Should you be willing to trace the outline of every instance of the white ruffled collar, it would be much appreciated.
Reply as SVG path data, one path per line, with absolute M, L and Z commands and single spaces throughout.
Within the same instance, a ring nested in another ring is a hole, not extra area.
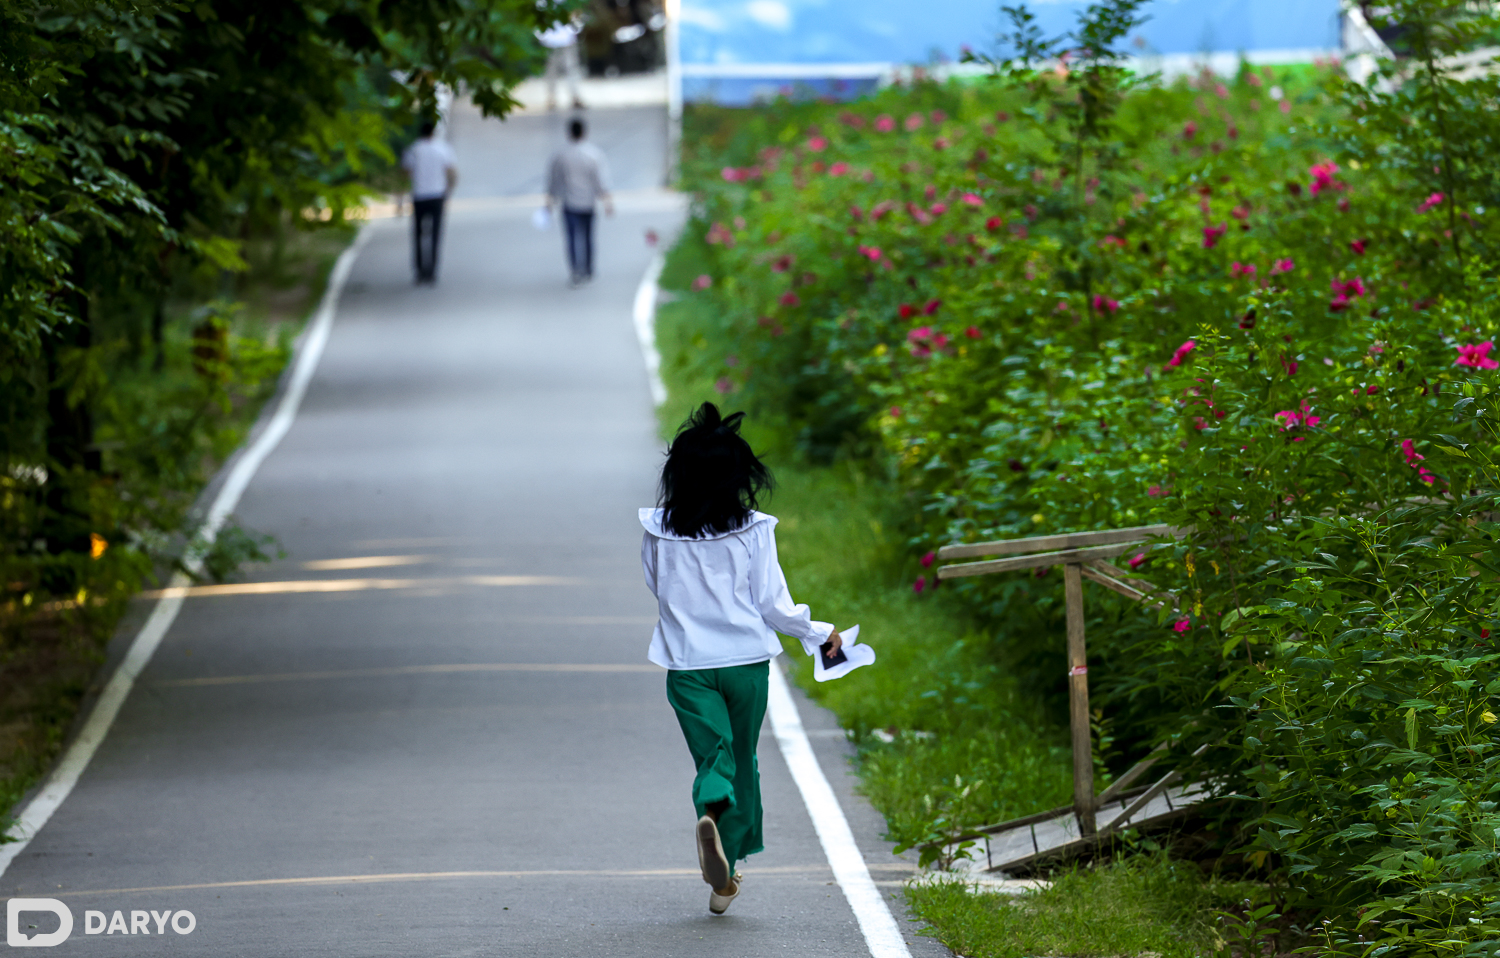
M 661 524 L 662 512 L 661 508 L 640 508 L 639 513 L 640 523 L 647 532 L 659 538 L 680 541 L 708 541 L 742 533 L 759 523 L 764 522 L 777 523 L 776 517 L 756 511 L 752 511 L 750 519 L 746 524 L 736 529 L 722 533 L 710 533 L 696 538 L 681 536 L 664 530 Z

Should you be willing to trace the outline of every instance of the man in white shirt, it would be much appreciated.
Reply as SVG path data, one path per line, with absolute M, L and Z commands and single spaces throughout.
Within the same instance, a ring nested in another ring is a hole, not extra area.
M 572 21 L 556 23 L 547 31 L 538 31 L 536 35 L 542 46 L 549 51 L 545 71 L 545 78 L 547 93 L 547 110 L 556 110 L 556 89 L 560 76 L 566 79 L 574 110 L 585 107 L 579 95 L 579 79 L 580 69 L 578 43 L 579 27 Z
M 458 181 L 455 152 L 446 142 L 435 138 L 435 122 L 423 121 L 420 138 L 405 151 L 401 163 L 410 180 L 413 214 L 414 263 L 417 284 L 435 284 L 444 202 Z
M 602 200 L 607 215 L 613 215 L 607 165 L 602 152 L 585 140 L 585 126 L 582 120 L 574 118 L 569 125 L 570 142 L 553 155 L 549 165 L 548 182 L 549 206 L 555 203 L 561 206 L 565 229 L 566 248 L 574 286 L 580 285 L 593 277 L 593 223 L 596 203 Z

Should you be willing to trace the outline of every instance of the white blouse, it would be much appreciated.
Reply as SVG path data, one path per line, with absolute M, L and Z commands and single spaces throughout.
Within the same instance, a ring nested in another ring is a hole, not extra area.
M 776 632 L 799 639 L 808 655 L 814 654 L 834 630 L 833 624 L 811 620 L 808 606 L 794 603 L 779 565 L 774 534 L 775 517 L 754 511 L 748 524 L 732 532 L 691 539 L 672 534 L 661 527 L 661 509 L 642 508 L 639 516 L 643 527 L 642 560 L 646 583 L 659 602 L 659 618 L 648 652 L 649 661 L 673 671 L 730 667 L 767 661 L 783 651 Z

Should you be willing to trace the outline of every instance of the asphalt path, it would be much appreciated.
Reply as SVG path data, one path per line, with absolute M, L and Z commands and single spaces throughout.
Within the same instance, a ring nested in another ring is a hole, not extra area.
M 692 843 L 691 761 L 664 695 L 664 673 L 644 661 L 656 609 L 641 580 L 637 507 L 651 503 L 662 449 L 629 307 L 652 254 L 646 230 L 670 236 L 684 217 L 680 200 L 639 190 L 600 224 L 598 278 L 589 288 L 568 290 L 560 237 L 532 229 L 529 204 L 503 200 L 526 192 L 561 129 L 557 117 L 520 117 L 503 126 L 456 110 L 452 129 L 469 199 L 494 203 L 453 204 L 436 288 L 412 287 L 407 220 L 376 222 L 354 266 L 327 347 L 294 426 L 255 476 L 236 511 L 241 524 L 277 536 L 286 558 L 244 570 L 240 588 L 191 596 L 74 792 L 0 880 L 4 895 L 62 898 L 80 924 L 54 954 L 266 956 L 724 956 L 869 954 L 768 727 L 760 745 L 768 851 L 749 860 L 744 893 L 724 918 L 710 917 Z M 804 723 L 861 847 L 916 955 L 946 955 L 903 914 L 898 884 L 911 865 L 891 856 L 878 815 L 857 795 L 837 723 L 797 693 Z M 627 190 L 660 182 L 662 158 L 634 110 L 591 116 Z M 191 910 L 198 923 L 192 934 L 84 934 L 83 911 Z

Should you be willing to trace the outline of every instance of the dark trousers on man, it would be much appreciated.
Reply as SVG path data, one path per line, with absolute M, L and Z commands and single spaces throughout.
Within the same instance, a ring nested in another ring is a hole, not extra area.
M 444 203 L 445 197 L 413 200 L 413 226 L 414 264 L 417 282 L 435 282 Z
M 591 278 L 593 270 L 593 247 L 592 230 L 594 218 L 594 211 L 576 211 L 564 208 L 565 239 L 569 265 L 574 279 Z

